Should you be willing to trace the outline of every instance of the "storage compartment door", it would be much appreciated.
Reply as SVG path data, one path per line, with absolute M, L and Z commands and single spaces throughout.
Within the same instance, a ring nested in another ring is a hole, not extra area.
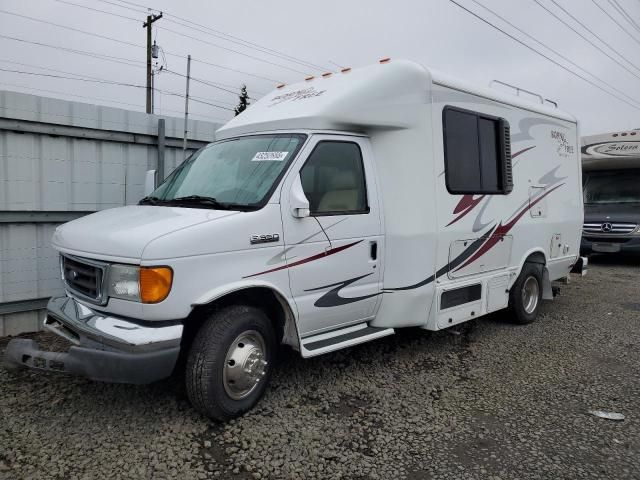
M 496 243 L 479 257 L 466 265 L 467 260 L 461 263 L 455 260 L 459 257 L 471 246 L 476 239 L 457 240 L 451 243 L 449 255 L 449 265 L 455 265 L 450 268 L 448 276 L 453 279 L 475 274 L 502 269 L 509 265 L 511 254 L 513 237 L 510 235 L 498 235 L 488 239 L 485 243 L 489 242 Z M 468 256 L 473 259 L 473 254 Z

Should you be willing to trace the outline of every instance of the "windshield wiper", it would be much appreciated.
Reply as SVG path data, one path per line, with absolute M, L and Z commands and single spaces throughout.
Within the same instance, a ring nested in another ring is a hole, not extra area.
M 197 207 L 230 210 L 246 210 L 251 208 L 251 206 L 243 204 L 225 202 L 221 202 L 212 197 L 196 195 L 188 195 L 190 196 L 179 197 L 172 199 L 164 200 L 164 203 L 170 205 L 176 205 L 193 206 Z
M 143 198 L 137 203 L 140 205 L 157 205 L 159 204 L 163 201 L 157 197 L 153 196 L 147 196 Z

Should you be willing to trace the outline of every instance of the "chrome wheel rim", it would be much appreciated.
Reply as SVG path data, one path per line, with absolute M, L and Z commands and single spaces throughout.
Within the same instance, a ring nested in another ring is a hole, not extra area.
M 537 280 L 534 276 L 529 276 L 525 281 L 523 285 L 522 292 L 522 300 L 524 309 L 527 314 L 531 314 L 535 311 L 538 304 L 539 298 L 539 285 Z
M 223 382 L 226 393 L 234 400 L 239 400 L 245 398 L 255 390 L 266 373 L 267 361 L 265 360 L 266 346 L 263 336 L 257 331 L 252 330 L 241 333 L 230 345 L 225 358 L 223 374 Z

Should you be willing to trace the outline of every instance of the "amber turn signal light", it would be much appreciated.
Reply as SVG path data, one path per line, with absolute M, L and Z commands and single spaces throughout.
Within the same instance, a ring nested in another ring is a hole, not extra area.
M 140 270 L 140 299 L 142 303 L 158 303 L 164 300 L 168 295 L 171 289 L 172 284 L 173 272 L 171 268 L 167 267 L 142 267 Z

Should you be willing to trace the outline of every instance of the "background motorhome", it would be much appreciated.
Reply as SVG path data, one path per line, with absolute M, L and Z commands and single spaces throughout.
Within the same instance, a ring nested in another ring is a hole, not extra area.
M 585 218 L 581 248 L 582 254 L 601 253 L 631 253 L 640 254 L 640 129 L 630 131 L 610 133 L 583 137 L 582 142 L 583 183 L 584 189 Z

